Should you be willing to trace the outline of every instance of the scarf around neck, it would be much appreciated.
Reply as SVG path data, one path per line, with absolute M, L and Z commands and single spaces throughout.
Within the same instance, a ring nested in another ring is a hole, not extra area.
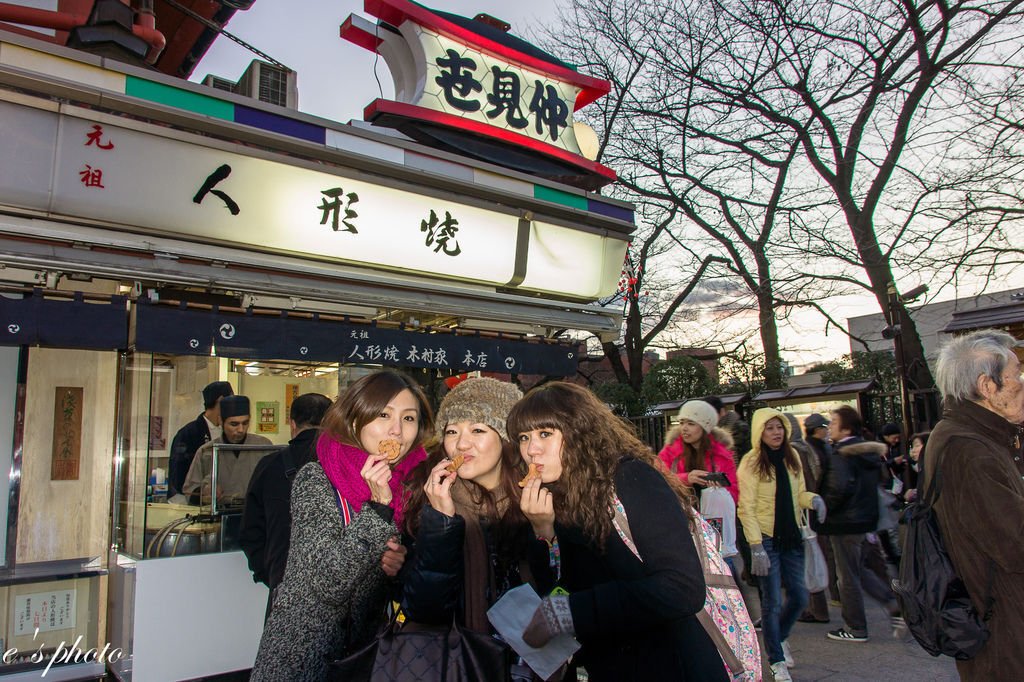
M 483 519 L 493 529 L 504 515 L 510 504 L 508 497 L 503 495 L 500 489 L 494 491 L 497 518 L 491 519 L 480 489 L 457 478 L 451 490 L 456 512 L 465 521 L 465 536 L 463 548 L 464 572 L 464 598 L 465 604 L 464 625 L 470 629 L 479 632 L 490 632 L 490 625 L 486 612 L 491 605 L 488 601 L 496 599 L 496 579 L 481 521 Z
M 367 452 L 358 447 L 342 443 L 325 432 L 319 438 L 316 449 L 318 460 L 332 486 L 348 503 L 354 512 L 360 511 L 363 505 L 371 499 L 370 489 L 359 472 L 369 456 Z M 388 505 L 394 512 L 394 522 L 401 529 L 404 506 L 404 483 L 409 474 L 427 455 L 423 447 L 419 446 L 408 453 L 394 468 L 389 484 L 392 494 L 392 500 Z
M 769 449 L 765 446 L 769 461 L 774 465 L 776 488 L 773 538 L 775 550 L 790 550 L 799 548 L 803 540 L 796 522 L 794 511 L 793 495 L 788 468 L 785 463 L 785 454 L 781 449 L 777 450 Z

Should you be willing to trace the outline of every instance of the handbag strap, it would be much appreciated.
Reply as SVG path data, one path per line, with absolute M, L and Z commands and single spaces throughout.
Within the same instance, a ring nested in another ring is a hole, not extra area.
M 351 523 L 353 514 L 350 506 L 347 500 L 341 495 L 339 491 L 335 490 L 335 500 L 342 520 L 343 526 L 347 527 Z
M 628 519 L 623 505 L 617 493 L 613 492 L 611 508 L 613 513 L 612 523 L 620 538 L 635 556 L 642 562 L 644 562 L 635 544 L 629 525 Z

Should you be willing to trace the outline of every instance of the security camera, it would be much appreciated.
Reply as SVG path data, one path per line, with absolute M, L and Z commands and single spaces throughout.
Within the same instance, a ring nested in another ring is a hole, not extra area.
M 897 324 L 887 326 L 881 330 L 881 335 L 883 339 L 887 339 L 889 340 L 893 339 L 901 334 L 901 325 Z

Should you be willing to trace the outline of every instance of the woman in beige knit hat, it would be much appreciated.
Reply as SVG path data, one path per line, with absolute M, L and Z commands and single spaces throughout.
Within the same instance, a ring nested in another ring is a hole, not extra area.
M 506 591 L 527 581 L 524 566 L 531 547 L 544 552 L 520 509 L 518 482 L 526 471 L 516 448 L 508 440 L 505 421 L 510 410 L 523 395 L 515 385 L 489 378 L 471 378 L 455 386 L 441 402 L 436 421 L 440 445 L 416 474 L 407 508 L 408 518 L 404 543 L 410 548 L 403 577 L 403 610 L 410 621 L 426 624 L 450 624 L 454 616 L 461 625 L 480 632 L 493 633 L 485 612 Z

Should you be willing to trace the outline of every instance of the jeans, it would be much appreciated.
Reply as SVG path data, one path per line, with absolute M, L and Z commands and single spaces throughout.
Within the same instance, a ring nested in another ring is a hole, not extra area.
M 842 615 L 847 628 L 850 633 L 857 636 L 867 636 L 867 626 L 863 593 L 867 592 L 871 597 L 887 608 L 890 616 L 898 612 L 893 591 L 889 585 L 865 565 L 864 534 L 830 536 L 835 556 L 841 597 Z
M 802 543 L 795 549 L 779 551 L 775 550 L 772 538 L 765 537 L 762 541 L 763 547 L 769 557 L 771 563 L 768 575 L 759 577 L 761 591 L 762 633 L 770 665 L 784 660 L 782 642 L 787 639 L 793 626 L 808 603 L 808 594 L 804 581 L 804 551 Z M 786 601 L 783 605 L 781 591 L 784 586 L 786 590 Z

